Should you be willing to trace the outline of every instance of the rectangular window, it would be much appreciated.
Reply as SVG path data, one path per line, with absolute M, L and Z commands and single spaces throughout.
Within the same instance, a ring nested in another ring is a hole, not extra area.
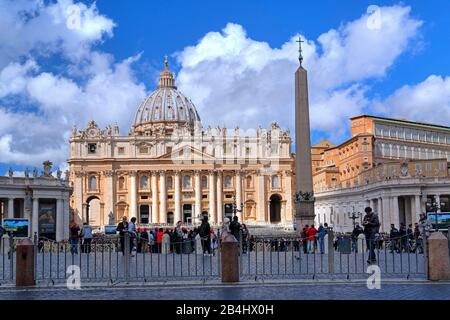
M 119 147 L 118 150 L 118 154 L 120 155 L 124 155 L 125 153 L 125 148 L 123 147 Z
M 149 152 L 149 148 L 147 147 L 143 147 L 139 148 L 139 153 L 142 154 L 148 154 Z
M 172 147 L 167 147 L 166 152 L 167 154 L 171 154 L 172 152 Z

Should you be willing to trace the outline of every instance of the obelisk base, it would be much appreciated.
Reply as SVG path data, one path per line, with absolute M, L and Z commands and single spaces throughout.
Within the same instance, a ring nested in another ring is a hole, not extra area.
M 303 202 L 296 203 L 296 205 L 295 220 L 297 228 L 297 234 L 300 235 L 304 226 L 307 225 L 311 226 L 314 222 L 315 218 L 314 207 L 314 202 L 312 201 L 305 202 L 307 201 Z

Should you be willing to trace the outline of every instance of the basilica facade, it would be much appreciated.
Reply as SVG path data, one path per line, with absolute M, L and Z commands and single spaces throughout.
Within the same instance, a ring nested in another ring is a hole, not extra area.
M 291 139 L 289 131 L 281 129 L 275 121 L 268 129 L 259 128 L 251 130 L 203 127 L 194 103 L 178 90 L 166 58 L 164 70 L 160 74 L 158 86 L 138 107 L 131 129 L 127 135 L 121 135 L 118 126 L 109 126 L 104 129 L 99 128 L 95 121 L 90 121 L 85 129 L 78 130 L 74 127 L 70 141 L 70 179 L 73 190 L 71 198 L 72 218 L 79 222 L 87 221 L 96 228 L 116 222 L 124 216 L 137 218 L 139 225 L 171 225 L 179 220 L 188 225 L 198 223 L 203 216 L 207 215 L 212 224 L 222 224 L 224 217 L 236 215 L 244 222 L 251 224 L 276 224 L 293 225 L 293 205 L 292 194 L 295 189 L 294 166 L 294 157 L 291 153 Z

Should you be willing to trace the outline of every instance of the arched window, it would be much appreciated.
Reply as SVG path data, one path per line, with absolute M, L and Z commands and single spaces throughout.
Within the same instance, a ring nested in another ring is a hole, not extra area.
M 191 177 L 188 175 L 187 175 L 183 177 L 183 187 L 184 189 L 188 189 L 191 188 Z
M 89 179 L 89 190 L 97 190 L 97 178 L 95 176 L 91 176 Z
M 228 176 L 225 176 L 225 181 L 224 179 L 225 184 L 225 188 L 232 188 L 232 177 L 230 175 L 226 175 Z
M 202 176 L 201 184 L 203 189 L 206 189 L 208 186 L 207 178 L 206 176 Z
M 249 190 L 252 186 L 252 178 L 251 176 L 247 176 L 246 181 L 246 186 Z
M 146 176 L 142 176 L 140 180 L 140 189 L 144 190 L 148 190 L 148 177 Z
M 118 181 L 119 186 L 119 190 L 124 190 L 125 188 L 125 179 L 124 177 L 120 177 Z
M 171 190 L 173 187 L 173 180 L 171 176 L 170 175 L 167 179 L 167 189 Z
M 272 188 L 280 188 L 280 184 L 279 177 L 277 176 L 272 176 Z

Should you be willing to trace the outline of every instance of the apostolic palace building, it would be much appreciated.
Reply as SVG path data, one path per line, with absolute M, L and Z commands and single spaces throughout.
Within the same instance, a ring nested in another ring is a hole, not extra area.
M 291 153 L 291 139 L 289 131 L 283 131 L 275 122 L 267 129 L 258 128 L 251 132 L 234 129 L 202 127 L 200 117 L 192 101 L 177 90 L 173 73 L 169 70 L 167 58 L 164 71 L 160 75 L 158 88 L 147 97 L 138 108 L 129 134 L 121 135 L 118 126 L 101 129 L 92 120 L 84 130 L 74 129 L 70 141 L 70 178 L 73 188 L 71 202 L 74 218 L 80 222 L 88 220 L 92 226 L 103 226 L 113 221 L 117 222 L 123 216 L 136 217 L 140 225 L 157 224 L 171 224 L 180 220 L 186 223 L 196 223 L 206 214 L 212 224 L 220 224 L 226 216 L 232 216 L 235 209 L 241 221 L 260 224 L 277 223 L 293 225 L 293 206 L 292 202 L 294 157 Z
M 312 147 L 313 178 L 315 197 L 316 223 L 328 223 L 334 226 L 336 231 L 351 231 L 354 222 L 349 217 L 352 213 L 359 214 L 359 222 L 365 206 L 370 206 L 378 213 L 382 225 L 381 230 L 388 232 L 392 223 L 398 228 L 400 223 L 411 224 L 418 221 L 418 214 L 426 212 L 450 212 L 450 127 L 412 121 L 365 115 L 351 118 L 350 138 L 339 145 L 335 145 L 327 140 L 322 141 Z

